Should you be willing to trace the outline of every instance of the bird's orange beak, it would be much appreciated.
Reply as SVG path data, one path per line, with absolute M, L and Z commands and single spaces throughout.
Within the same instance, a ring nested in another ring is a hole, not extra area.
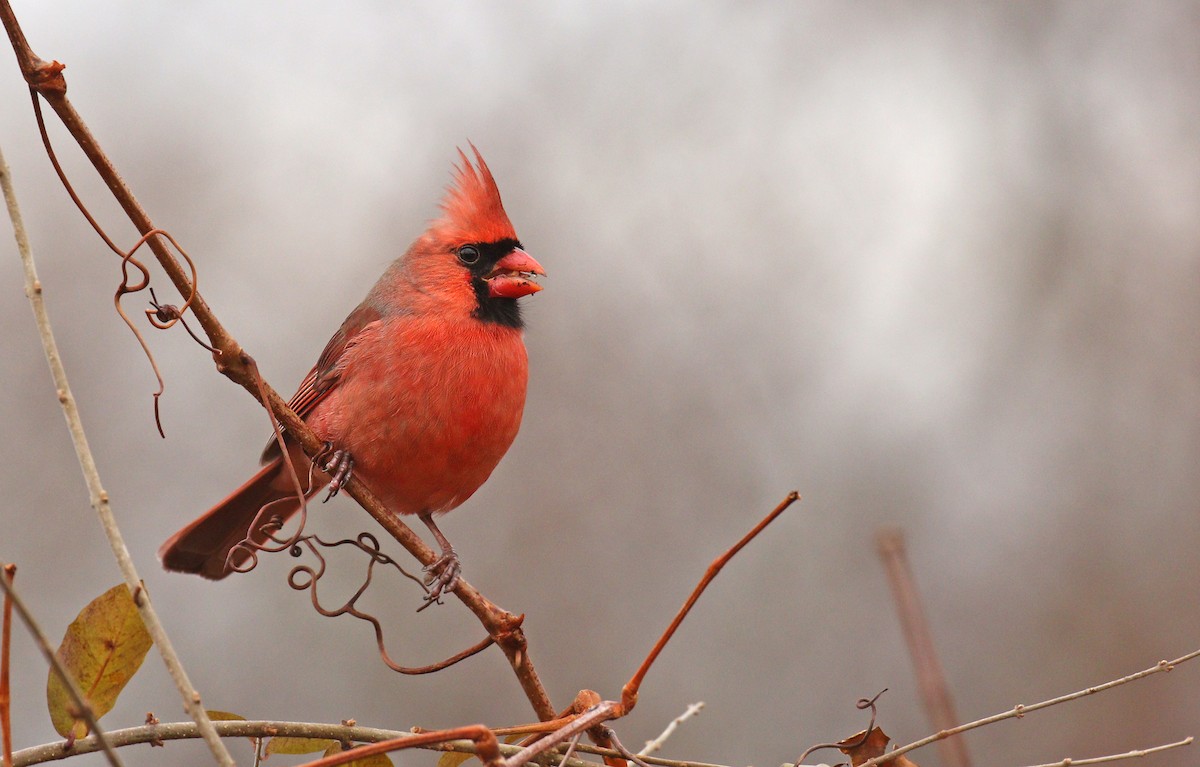
M 498 261 L 485 279 L 488 284 L 489 296 L 494 297 L 517 298 L 543 290 L 542 286 L 533 279 L 534 275 L 545 275 L 545 271 L 535 259 L 519 247 L 514 249 Z

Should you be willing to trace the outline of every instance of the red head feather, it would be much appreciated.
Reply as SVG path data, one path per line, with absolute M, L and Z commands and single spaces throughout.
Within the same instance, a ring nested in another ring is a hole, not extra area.
M 440 237 L 456 243 L 486 243 L 509 239 L 516 239 L 516 233 L 503 208 L 499 192 L 493 177 L 483 158 L 474 145 L 470 145 L 475 157 L 475 166 L 460 148 L 461 166 L 455 166 L 454 181 L 440 205 L 445 215 L 430 227 Z

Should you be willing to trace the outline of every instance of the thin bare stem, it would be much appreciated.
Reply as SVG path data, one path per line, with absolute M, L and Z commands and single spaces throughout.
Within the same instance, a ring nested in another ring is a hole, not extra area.
M 671 721 L 660 735 L 654 739 L 646 742 L 645 746 L 637 753 L 641 757 L 652 754 L 660 749 L 676 730 L 681 725 L 691 718 L 697 715 L 706 705 L 702 700 L 688 705 L 685 712 Z
M 781 503 L 731 548 L 712 562 L 706 572 L 689 597 L 633 676 L 623 688 L 621 703 L 622 707 L 621 716 L 627 715 L 635 706 L 642 681 L 652 665 L 708 585 L 720 571 L 725 564 L 777 517 L 801 497 L 793 490 Z
M 1112 762 L 1134 758 L 1139 758 L 1156 753 L 1190 745 L 1195 739 L 1190 736 L 1183 740 L 1150 748 L 1109 755 L 1098 757 L 1081 759 L 1067 758 L 1057 762 L 1042 764 L 1034 767 L 1077 767 L 1081 765 L 1088 765 Z
M 568 746 L 557 766 L 558 767 L 566 767 L 574 753 L 584 733 L 580 732 L 575 735 L 569 742 Z
M 35 643 L 63 684 L 80 716 L 85 722 L 113 767 L 121 767 L 122 763 L 98 722 L 89 704 L 73 678 L 64 666 L 23 601 L 14 589 L 11 581 L 6 573 L 0 575 L 0 586 L 23 622 L 27 627 Z
M 443 743 L 451 740 L 470 739 L 476 746 L 476 756 L 487 767 L 497 767 L 500 762 L 499 744 L 494 734 L 483 725 L 470 725 L 451 729 L 404 736 L 368 745 L 350 749 L 313 761 L 305 763 L 299 767 L 333 767 L 373 756 L 410 748 Z
M 116 522 L 107 493 L 103 488 L 53 334 L 31 248 L 12 187 L 8 166 L 0 153 L 0 179 L 24 269 L 26 294 L 31 304 L 45 354 L 91 500 L 125 581 L 146 627 L 184 702 L 185 709 L 197 724 L 218 763 L 224 767 L 233 767 L 233 759 L 216 733 L 201 703 L 200 696 L 191 683 L 179 659 L 143 585 Z
M 61 64 L 40 59 L 31 49 L 7 0 L 0 0 L 0 15 L 27 83 L 51 106 L 142 236 L 157 229 L 68 99 Z M 146 242 L 178 291 L 192 302 L 190 308 L 209 339 L 219 371 L 244 388 L 271 412 L 310 458 L 322 453 L 325 446 L 270 385 L 263 384 L 266 400 L 248 364 L 251 358 L 221 323 L 191 281 L 190 275 L 156 234 Z M 460 579 L 454 593 L 477 617 L 504 652 L 539 720 L 554 718 L 555 712 L 529 656 L 526 639 L 521 627 L 522 617 L 499 608 L 464 580 Z M 342 490 L 360 504 L 394 538 L 421 563 L 428 566 L 439 556 L 357 479 L 352 477 Z
M 922 700 L 931 725 L 939 731 L 951 728 L 960 720 L 955 711 L 947 680 L 933 641 L 932 633 L 907 556 L 903 531 L 893 529 L 880 531 L 877 535 L 877 549 L 886 572 L 915 671 Z M 939 742 L 939 753 L 943 763 L 950 767 L 971 767 L 964 737 L 952 737 Z
M 3 602 L 2 628 L 0 628 L 0 738 L 3 742 L 3 767 L 12 767 L 11 712 L 10 666 L 11 644 L 12 600 L 6 591 Z M 4 564 L 0 576 L 7 583 L 12 583 L 17 569 L 15 564 Z
M 1028 713 L 1105 691 L 1146 677 L 1161 672 L 1169 672 L 1178 665 L 1200 656 L 1200 649 L 1170 661 L 1163 660 L 1154 666 L 1132 674 L 1068 694 L 1029 705 L 1019 704 L 1007 711 L 953 727 L 934 734 L 893 750 L 884 755 L 863 762 L 859 767 L 874 767 L 900 755 L 951 736 L 1010 718 L 1021 718 Z

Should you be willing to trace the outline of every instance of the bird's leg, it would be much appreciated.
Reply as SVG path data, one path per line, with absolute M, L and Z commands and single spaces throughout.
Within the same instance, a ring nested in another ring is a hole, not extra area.
M 431 587 L 429 593 L 425 598 L 426 606 L 433 603 L 440 603 L 441 594 L 453 591 L 457 584 L 461 568 L 460 559 L 450 543 L 434 522 L 431 514 L 427 512 L 419 515 L 420 520 L 425 524 L 437 540 L 442 552 L 441 557 L 423 570 L 429 574 L 424 582 Z
M 329 491 L 323 502 L 326 502 L 337 494 L 340 490 L 352 478 L 354 461 L 350 453 L 345 450 L 334 450 L 332 443 L 327 442 L 325 449 L 317 457 L 317 463 L 323 471 L 332 477 L 328 485 Z

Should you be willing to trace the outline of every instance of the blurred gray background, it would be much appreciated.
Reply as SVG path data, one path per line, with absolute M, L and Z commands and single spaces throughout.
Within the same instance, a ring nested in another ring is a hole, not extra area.
M 533 656 L 557 706 L 584 686 L 614 697 L 709 562 L 794 487 L 805 499 L 723 571 L 646 681 L 638 709 L 617 731 L 637 746 L 697 699 L 708 707 L 670 741 L 664 755 L 731 764 L 773 765 L 866 726 L 853 701 L 888 686 L 879 722 L 901 743 L 929 733 L 873 538 L 879 526 L 902 526 L 962 720 L 975 718 L 1121 676 L 1200 646 L 1200 344 L 1200 10 L 1195 3 L 582 4 L 166 3 L 27 1 L 15 5 L 36 52 L 66 62 L 71 96 L 146 207 L 198 260 L 202 293 L 280 391 L 289 395 L 347 312 L 433 215 L 458 147 L 474 141 L 489 161 L 522 240 L 549 271 L 545 291 L 526 302 L 532 380 L 522 434 L 488 485 L 442 524 L 465 558 L 465 577 L 505 608 L 524 613 Z M 73 209 L 39 147 L 25 88 L 10 55 L 0 69 L 0 141 L 15 174 L 56 329 L 107 490 L 166 625 L 208 705 L 256 718 L 358 722 L 396 728 L 525 722 L 531 713 L 501 654 L 494 650 L 433 677 L 403 678 L 382 668 L 366 624 L 321 618 L 285 582 L 287 556 L 217 584 L 160 571 L 154 553 L 162 540 L 250 475 L 269 427 L 263 414 L 182 331 L 150 335 L 168 384 L 161 406 L 167 440 L 154 432 L 150 367 L 110 306 L 119 266 Z M 19 563 L 18 584 L 55 641 L 86 601 L 119 580 L 75 464 L 22 289 L 7 223 L 0 246 L 2 559 Z M 1190 667 L 968 736 L 977 764 L 1011 765 L 1096 756 L 1200 734 L 1200 666 Z M 376 587 L 368 606 L 387 617 L 390 652 L 405 663 L 427 664 L 479 639 L 479 625 L 456 603 L 415 616 L 419 593 L 396 580 Z M 55 739 L 44 709 L 45 665 L 18 629 L 14 681 L 18 745 Z M 161 662 L 153 653 L 106 723 L 111 728 L 183 715 Z M 122 243 L 134 234 L 59 129 L 59 148 L 80 190 Z M 312 529 L 332 538 L 376 527 L 351 501 L 317 508 Z M 201 745 L 125 751 L 129 765 L 205 763 Z M 358 564 L 342 563 L 330 602 L 353 585 Z M 1151 763 L 1196 764 L 1195 746 Z M 424 754 L 399 756 L 401 764 L 433 764 Z

